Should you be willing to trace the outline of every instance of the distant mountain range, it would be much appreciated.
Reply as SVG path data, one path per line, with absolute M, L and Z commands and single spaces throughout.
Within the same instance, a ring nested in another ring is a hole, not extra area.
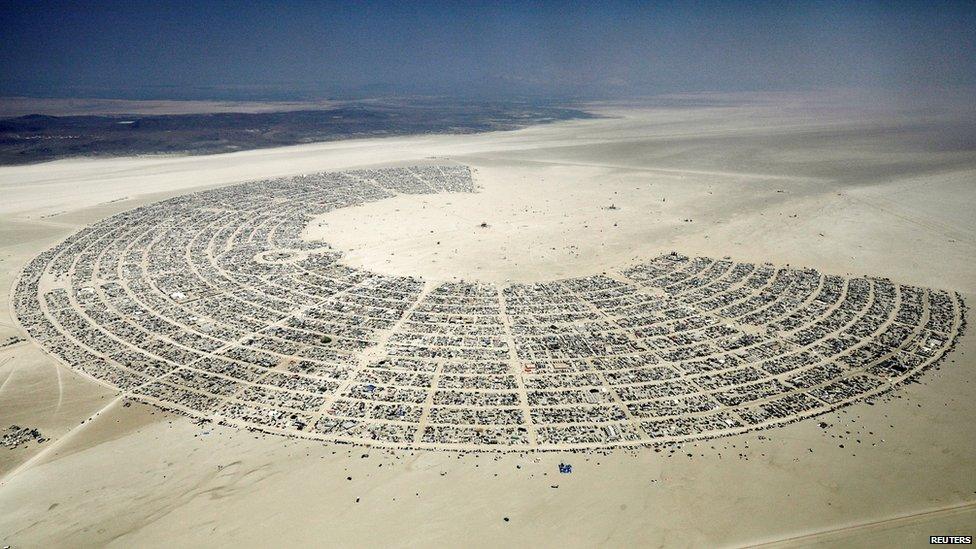
M 494 102 L 420 101 L 373 102 L 366 101 L 323 109 L 268 112 L 153 115 L 83 115 L 73 116 L 27 115 L 0 120 L 0 165 L 25 164 L 79 156 L 123 156 L 153 154 L 207 154 L 355 138 L 436 133 L 457 134 L 516 129 L 535 124 L 572 119 L 595 118 L 592 114 L 577 109 L 541 104 Z

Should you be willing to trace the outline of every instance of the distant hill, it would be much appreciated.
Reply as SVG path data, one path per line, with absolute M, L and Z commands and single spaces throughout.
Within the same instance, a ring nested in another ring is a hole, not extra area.
M 537 104 L 466 102 L 426 100 L 413 102 L 348 104 L 327 109 L 268 112 L 159 115 L 102 115 L 56 116 L 33 114 L 0 120 L 0 165 L 26 164 L 76 156 L 124 156 L 146 154 L 205 154 L 355 138 L 432 133 L 469 133 L 516 129 L 534 124 L 571 119 L 594 118 L 591 114 L 576 109 Z

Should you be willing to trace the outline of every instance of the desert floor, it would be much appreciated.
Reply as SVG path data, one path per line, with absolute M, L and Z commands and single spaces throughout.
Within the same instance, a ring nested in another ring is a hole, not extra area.
M 302 441 L 206 425 L 123 400 L 119 394 L 57 365 L 29 341 L 0 348 L 0 430 L 15 425 L 38 428 L 47 441 L 0 449 L 0 541 L 13 546 L 386 545 L 392 546 L 591 545 L 928 544 L 928 535 L 971 534 L 976 520 L 976 341 L 971 328 L 940 367 L 886 398 L 776 429 L 667 449 L 620 450 L 606 453 L 470 454 L 394 451 Z M 530 281 L 589 274 L 673 250 L 686 254 L 815 267 L 826 273 L 884 276 L 901 283 L 958 291 L 970 306 L 976 301 L 976 128 L 972 110 L 892 107 L 852 98 L 821 95 L 701 96 L 697 104 L 598 104 L 588 107 L 607 118 L 550 124 L 505 133 L 357 140 L 208 156 L 73 160 L 0 169 L 0 343 L 19 333 L 9 308 L 9 289 L 27 260 L 85 224 L 160 198 L 250 179 L 349 168 L 443 162 L 471 165 L 482 191 L 475 195 L 407 196 L 328 213 L 307 227 L 308 239 L 327 233 L 349 263 L 382 272 L 445 279 Z M 573 464 L 573 474 L 559 474 L 559 462 Z

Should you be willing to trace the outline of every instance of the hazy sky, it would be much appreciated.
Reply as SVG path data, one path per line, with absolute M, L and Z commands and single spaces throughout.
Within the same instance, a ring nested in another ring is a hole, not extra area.
M 423 2 L 381 3 L 265 2 L 96 2 L 0 1 L 0 95 L 24 94 L 57 96 L 265 98 L 385 94 L 455 94 L 469 96 L 621 97 L 680 91 L 787 90 L 832 87 L 904 88 L 976 85 L 976 2 L 649 2 L 527 3 Z

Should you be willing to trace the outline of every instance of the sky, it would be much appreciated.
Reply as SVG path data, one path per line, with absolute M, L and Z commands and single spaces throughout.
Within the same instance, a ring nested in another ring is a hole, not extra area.
M 700 2 L 395 2 L 121 1 L 61 2 L 0 0 L 0 95 L 193 99 L 284 99 L 418 95 L 441 95 L 478 98 L 538 97 L 591 99 L 636 97 L 691 91 L 772 91 L 841 88 L 902 89 L 976 86 L 976 2 L 760 2 L 746 1 Z

